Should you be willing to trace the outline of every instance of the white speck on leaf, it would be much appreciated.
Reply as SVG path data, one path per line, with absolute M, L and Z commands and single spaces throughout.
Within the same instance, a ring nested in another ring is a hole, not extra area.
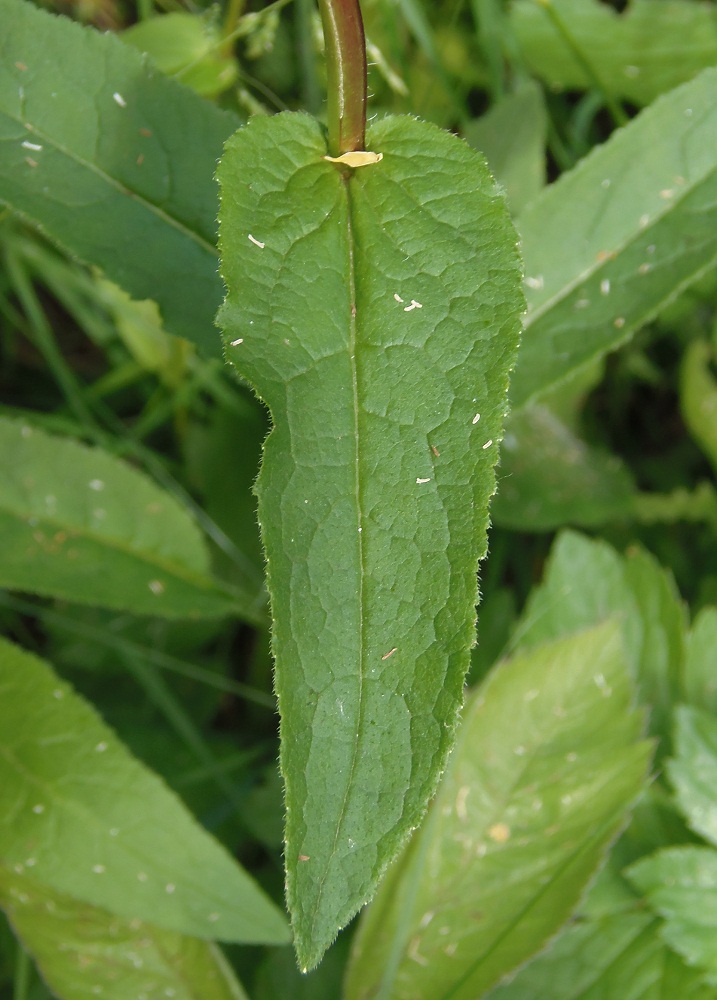
M 126 102 L 120 93 L 116 92 L 113 94 L 113 98 L 119 107 L 123 108 L 127 107 Z
M 416 483 L 419 484 L 425 484 L 430 482 L 432 480 L 429 478 L 420 478 L 420 477 L 416 479 Z
M 472 420 L 472 424 L 476 424 L 480 421 L 481 417 L 481 413 L 476 413 L 473 418 Z
M 417 308 L 419 309 L 423 308 L 422 304 L 412 298 L 410 305 L 404 307 L 405 312 L 411 311 Z
M 61 700 L 64 696 L 64 692 L 60 689 L 55 689 L 53 692 L 53 697 L 58 700 Z
M 645 228 L 650 222 L 650 218 L 648 214 L 642 214 L 639 220 L 639 224 L 641 228 Z
M 39 144 L 33 143 L 25 139 L 21 144 L 23 148 L 30 150 L 37 151 L 41 151 L 43 147 Z
M 165 587 L 161 581 L 157 580 L 149 581 L 148 586 L 151 592 L 156 595 L 160 595 L 164 593 Z
M 392 649 L 381 657 L 382 661 L 384 661 L 388 659 L 392 656 L 397 652 L 398 647 L 393 647 Z
M 89 482 L 89 488 L 94 491 L 98 492 L 104 489 L 104 485 L 105 485 L 103 481 L 98 479 L 94 479 Z
M 242 338 L 238 338 L 231 342 L 230 346 L 237 346 L 241 345 L 244 341 L 244 339 Z
M 609 188 L 611 184 L 611 180 L 608 178 L 604 178 L 601 183 L 601 186 L 605 189 Z
M 253 244 L 261 249 L 265 248 L 265 243 L 258 240 L 251 234 L 248 234 L 248 238 Z
M 33 813 L 39 815 L 44 813 L 46 807 L 43 803 L 39 803 L 34 805 L 32 809 Z
M 527 287 L 536 290 L 541 290 L 544 286 L 544 279 L 542 275 L 534 277 L 525 277 L 525 283 Z
M 106 870 L 105 866 L 101 864 L 97 864 L 92 867 L 92 871 L 97 874 L 103 874 Z
M 400 296 L 398 293 L 394 293 L 394 300 L 398 303 L 403 303 L 404 301 Z
M 609 294 L 611 285 L 610 279 L 603 279 L 600 284 L 600 290 L 601 294 L 605 296 Z
M 461 819 L 467 819 L 467 812 L 466 803 L 470 790 L 470 786 L 462 786 L 458 791 L 456 797 L 455 808 L 457 816 Z
M 149 879 L 148 878 L 147 874 L 144 872 L 139 872 L 137 875 L 137 880 L 141 882 L 145 882 Z
M 620 329 L 624 327 L 626 321 L 624 317 L 617 317 L 614 321 L 615 328 Z
M 168 883 L 165 887 L 165 890 L 167 894 L 173 894 L 175 891 L 176 886 L 172 883 Z
M 482 445 L 483 450 L 488 450 L 486 449 L 490 448 L 493 443 L 492 439 L 487 440 L 483 446 Z
M 98 752 L 103 752 L 107 749 L 108 745 L 106 742 L 102 741 L 95 746 L 95 751 Z
M 664 189 L 660 191 L 660 197 L 666 200 L 668 200 L 673 197 L 674 193 L 673 189 Z

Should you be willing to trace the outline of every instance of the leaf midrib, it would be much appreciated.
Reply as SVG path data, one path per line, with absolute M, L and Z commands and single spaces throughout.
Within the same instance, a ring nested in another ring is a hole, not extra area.
M 335 857 L 354 783 L 354 775 L 362 739 L 365 708 L 364 670 L 365 658 L 364 610 L 365 602 L 365 562 L 363 532 L 363 513 L 361 497 L 361 452 L 359 419 L 360 415 L 358 366 L 356 357 L 357 341 L 356 273 L 352 216 L 352 203 L 349 174 L 341 179 L 346 200 L 349 311 L 349 331 L 348 348 L 351 372 L 354 433 L 354 466 L 359 576 L 358 601 L 358 713 L 351 760 L 347 777 L 344 796 L 338 816 L 333 844 L 316 894 L 311 923 L 311 939 L 315 941 L 315 929 L 331 861 Z
M 47 146 L 97 176 L 120 195 L 131 197 L 167 225 L 174 228 L 183 236 L 190 239 L 205 252 L 218 259 L 219 255 L 216 245 L 208 241 L 200 234 L 143 195 L 124 184 L 94 163 L 67 148 L 57 139 L 35 126 L 2 109 L 0 112 L 9 120 L 26 130 L 28 135 L 40 137 Z

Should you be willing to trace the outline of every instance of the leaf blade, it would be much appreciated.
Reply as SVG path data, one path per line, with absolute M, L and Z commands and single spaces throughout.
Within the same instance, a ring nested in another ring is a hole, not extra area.
M 472 637 L 477 555 L 485 548 L 485 511 L 494 483 L 492 468 L 501 431 L 507 375 L 516 345 L 520 302 L 514 241 L 505 211 L 478 157 L 464 145 L 426 125 L 394 118 L 373 126 L 367 143 L 384 159 L 349 176 L 324 161 L 325 142 L 319 127 L 305 116 L 279 116 L 269 122 L 255 119 L 230 142 L 219 172 L 222 193 L 220 237 L 228 299 L 220 315 L 231 359 L 273 411 L 258 487 L 260 518 L 268 559 L 287 799 L 288 892 L 302 965 L 312 964 L 374 888 L 380 872 L 422 813 L 449 745 Z M 267 161 L 266 176 L 242 177 L 242 164 Z

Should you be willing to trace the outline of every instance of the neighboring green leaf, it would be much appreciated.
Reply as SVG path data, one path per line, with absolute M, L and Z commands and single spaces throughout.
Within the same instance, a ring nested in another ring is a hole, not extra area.
M 255 119 L 231 140 L 220 168 L 222 269 L 230 291 L 221 315 L 229 357 L 269 406 L 274 419 L 257 488 L 274 622 L 273 638 L 282 723 L 282 766 L 286 784 L 288 897 L 302 966 L 311 966 L 373 891 L 381 874 L 421 818 L 450 748 L 474 635 L 477 562 L 486 545 L 487 506 L 495 484 L 493 468 L 502 431 L 508 377 L 517 345 L 521 300 L 515 232 L 481 158 L 455 137 L 412 119 L 386 119 L 369 129 L 368 148 L 384 155 L 382 161 L 355 171 L 325 161 L 326 143 L 320 125 L 302 114 Z
M 245 993 L 218 949 L 211 943 L 157 928 L 138 919 L 122 920 L 103 910 L 55 892 L 25 875 L 18 875 L 0 865 L 0 904 L 27 950 L 33 957 L 45 981 L 59 1000 L 82 1000 L 97 995 L 109 1000 L 145 999 L 172 997 L 176 1000 L 248 1000 Z
M 160 779 L 135 760 L 89 705 L 40 660 L 0 638 L 0 864 L 39 885 L 129 919 L 140 919 L 167 929 L 202 938 L 249 942 L 284 943 L 288 936 L 282 914 L 231 857 L 197 823 Z
M 685 706 L 678 706 L 675 712 L 675 756 L 667 765 L 668 776 L 676 794 L 677 803 L 691 828 L 717 846 L 717 718 L 707 712 Z
M 627 518 L 631 515 L 634 489 L 629 472 L 617 457 L 588 446 L 546 407 L 536 403 L 510 415 L 507 420 L 499 470 L 499 488 L 491 510 L 494 523 L 519 530 L 546 531 L 568 524 L 587 527 Z
M 625 1000 L 715 1000 L 717 992 L 704 984 L 702 973 L 686 966 L 679 957 L 666 948 L 658 932 L 657 921 L 644 913 L 623 913 L 594 921 L 580 922 L 566 929 L 548 951 L 530 963 L 513 980 L 489 993 L 489 1000 Z
M 525 335 L 510 390 L 514 406 L 521 406 L 603 354 L 615 348 L 681 290 L 712 266 L 717 256 L 717 70 L 706 70 L 695 80 L 662 97 L 538 196 L 517 221 L 525 261 L 528 310 Z
M 664 918 L 663 937 L 690 965 L 697 965 L 708 973 L 711 982 L 717 985 L 717 851 L 700 847 L 679 847 L 664 850 L 633 865 L 627 872 L 628 877 L 646 896 L 652 908 Z
M 54 437 L 21 422 L 0 417 L 0 463 L 5 471 L 0 481 L 0 586 L 101 606 L 167 617 L 197 617 L 233 614 L 256 621 L 255 598 L 246 591 L 232 591 L 211 578 L 205 540 L 185 508 L 143 474 L 100 449 L 87 447 L 73 440 Z
M 683 681 L 686 700 L 693 705 L 717 715 L 717 608 L 710 607 L 701 610 L 695 619 L 687 636 Z
M 663 739 L 662 751 L 666 751 L 670 733 L 673 702 L 679 691 L 684 659 L 685 611 L 671 576 L 647 553 L 635 547 L 623 559 L 605 542 L 590 540 L 573 532 L 562 532 L 551 553 L 543 584 L 534 591 L 526 606 L 522 622 L 516 629 L 514 646 L 522 648 L 562 636 L 613 617 L 620 621 L 629 662 L 643 701 L 650 706 L 650 729 Z
M 639 105 L 649 104 L 659 95 L 690 79 L 704 68 L 717 64 L 717 14 L 712 5 L 685 0 L 632 0 L 621 15 L 610 5 L 594 0 L 551 0 L 574 42 L 607 91 Z M 546 13 L 535 0 L 518 0 L 512 4 L 511 23 L 529 68 L 553 89 L 586 89 L 593 83 Z
M 183 11 L 175 11 L 170 13 L 149 18 L 139 22 L 123 32 L 121 37 L 124 42 L 149 55 L 163 73 L 177 77 L 183 83 L 204 96 L 216 96 L 234 83 L 239 72 L 235 57 L 226 54 L 226 48 L 216 27 L 205 18 Z
M 546 181 L 546 151 L 547 119 L 542 89 L 532 81 L 527 81 L 517 91 L 502 98 L 483 116 L 466 124 L 463 129 L 466 140 L 485 155 L 489 166 L 499 183 L 504 186 L 512 214 L 518 214 L 541 191 Z
M 634 666 L 638 658 L 643 639 L 643 630 L 635 597 L 625 579 L 624 562 L 617 552 L 604 541 L 591 539 L 567 529 L 559 534 L 551 550 L 542 582 L 529 596 L 521 621 L 514 632 L 513 649 L 529 648 L 593 626 L 610 618 L 615 618 L 621 623 L 628 662 Z
M 415 1000 L 474 1000 L 541 948 L 573 911 L 645 781 L 651 745 L 639 739 L 642 716 L 631 709 L 631 688 L 617 624 L 608 624 L 530 651 L 498 666 L 468 704 L 456 746 L 428 817 L 399 863 L 388 874 L 360 925 L 346 987 L 346 999 L 409 997 Z
M 0 200 L 41 227 L 48 235 L 83 260 L 96 265 L 137 300 L 155 299 L 168 330 L 197 344 L 205 353 L 216 354 L 220 344 L 211 323 L 221 298 L 215 243 L 216 191 L 212 176 L 225 138 L 237 127 L 237 119 L 149 67 L 143 57 L 113 35 L 100 33 L 17 0 L 0 0 Z
M 717 383 L 711 371 L 712 350 L 708 341 L 694 340 L 686 349 L 682 363 L 680 375 L 680 407 L 683 419 L 692 436 L 709 460 L 713 468 L 717 470 Z

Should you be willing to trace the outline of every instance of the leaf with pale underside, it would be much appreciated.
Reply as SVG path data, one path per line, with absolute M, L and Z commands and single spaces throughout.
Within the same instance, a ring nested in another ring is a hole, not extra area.
M 0 462 L 4 471 L 0 481 L 0 586 L 88 604 L 171 618 L 198 618 L 236 614 L 251 621 L 259 619 L 261 600 L 256 583 L 246 578 L 243 588 L 231 588 L 212 577 L 206 543 L 193 518 L 181 504 L 142 473 L 99 448 L 90 448 L 75 441 L 50 435 L 21 421 L 0 417 Z
M 135 759 L 89 705 L 39 659 L 0 638 L 0 865 L 35 884 L 124 918 L 149 922 L 165 929 L 202 938 L 249 942 L 285 943 L 288 935 L 283 915 L 218 842 L 208 835 L 161 780 Z
M 121 919 L 102 909 L 53 891 L 46 886 L 0 865 L 0 905 L 25 948 L 34 960 L 45 982 L 59 1000 L 85 1000 L 90 996 L 100 996 L 105 1000 L 138 1000 L 163 997 L 178 1000 L 247 1000 L 247 996 L 220 951 L 213 943 L 159 928 L 138 919 Z
M 221 299 L 215 242 L 216 190 L 211 177 L 224 140 L 238 126 L 237 116 L 217 108 L 152 67 L 143 56 L 117 38 L 57 17 L 19 0 L 0 0 L 0 202 L 40 227 L 52 239 L 85 262 L 98 266 L 135 299 L 155 299 L 168 330 L 197 344 L 208 355 L 219 351 L 212 318 Z
M 619 345 L 717 261 L 717 69 L 707 69 L 694 80 L 661 97 L 537 197 L 517 219 L 525 262 L 528 309 L 525 334 L 511 387 L 513 407 L 520 407 Z
M 289 902 L 301 966 L 311 966 L 373 891 L 381 874 L 422 816 L 450 747 L 474 633 L 477 558 L 484 552 L 487 514 L 522 306 L 515 232 L 482 158 L 459 139 L 411 119 L 389 118 L 370 127 L 366 146 L 383 159 L 355 170 L 325 160 L 326 142 L 320 126 L 305 115 L 281 115 L 271 120 L 256 118 L 230 141 L 218 172 L 221 186 L 220 241 L 228 297 L 220 314 L 229 358 L 271 409 L 273 420 L 257 488 L 271 599 L 287 810 L 286 857 Z
M 398 864 L 391 869 L 360 925 L 347 982 L 346 1000 L 475 1000 L 538 951 L 568 918 L 595 873 L 645 781 L 651 746 L 640 738 L 642 716 L 631 708 L 631 686 L 617 626 L 613 622 L 534 649 L 498 666 L 468 704 L 457 743 L 427 819 Z

